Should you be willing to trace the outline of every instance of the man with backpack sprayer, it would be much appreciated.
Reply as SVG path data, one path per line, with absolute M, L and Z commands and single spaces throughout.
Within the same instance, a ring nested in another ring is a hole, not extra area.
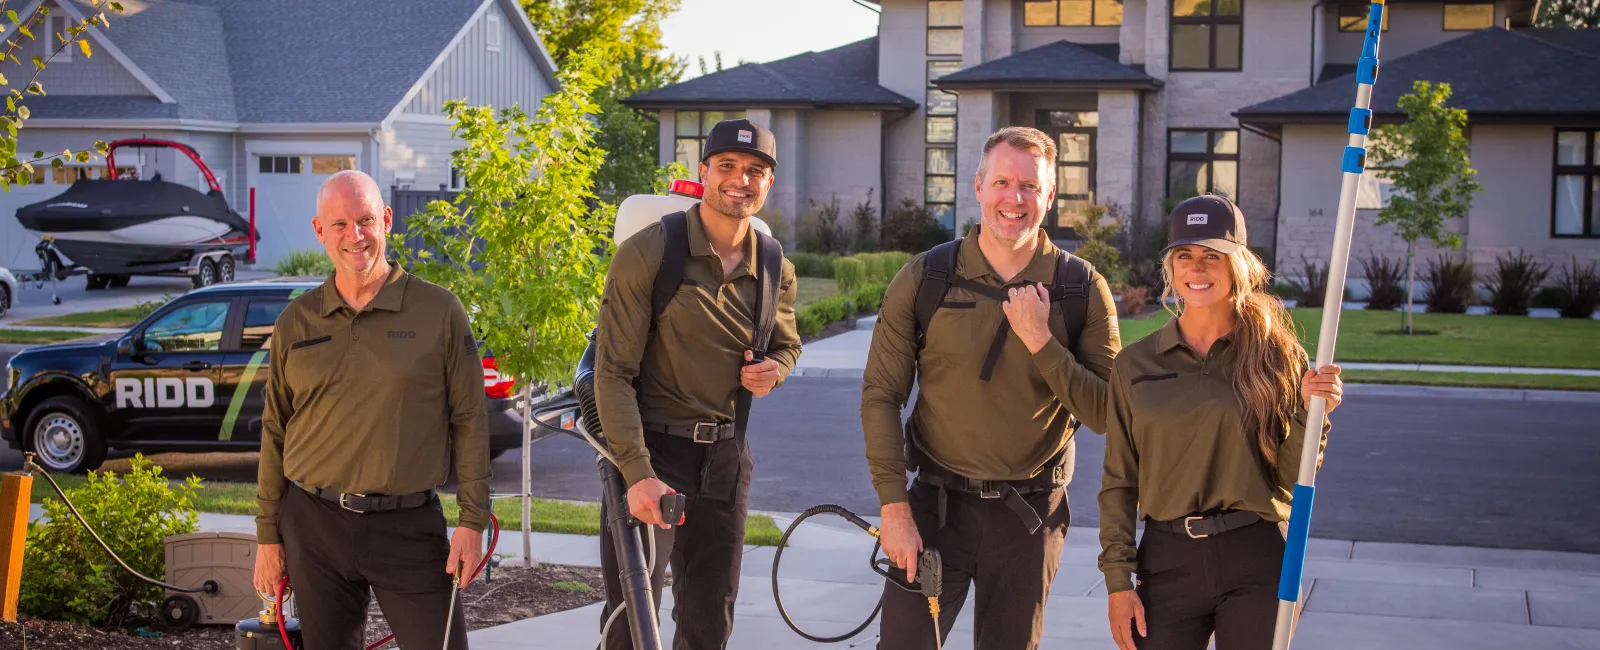
M 972 585 L 976 584 L 974 641 L 977 650 L 1037 648 L 1044 604 L 1059 563 L 1069 518 L 1065 487 L 1071 476 L 1075 455 L 1072 437 L 1081 424 L 1104 432 L 1107 379 L 1120 344 L 1115 308 L 1107 282 L 1084 261 L 1056 247 L 1039 227 L 1055 199 L 1056 143 L 1037 129 L 1007 126 L 986 142 L 975 183 L 982 223 L 971 236 L 942 244 L 910 261 L 892 282 L 883 300 L 865 371 L 861 408 L 869 468 L 882 506 L 881 544 L 886 555 L 911 578 L 924 545 L 940 550 L 944 564 L 938 635 L 947 636 Z M 880 648 L 899 650 L 937 647 L 925 599 L 889 584 L 884 590 Z M 921 394 L 902 430 L 901 411 L 916 380 Z M 907 466 L 918 471 L 914 486 L 907 490 Z
M 596 335 L 595 401 L 607 442 L 628 487 L 627 501 L 632 516 L 655 528 L 656 556 L 650 577 L 657 608 L 666 565 L 673 567 L 676 631 L 673 647 L 699 650 L 727 647 L 740 573 L 752 464 L 745 433 L 752 398 L 764 396 L 782 383 L 799 358 L 801 347 L 793 307 L 796 296 L 795 272 L 776 240 L 755 230 L 751 223 L 771 188 L 777 163 L 775 137 L 768 129 L 742 118 L 718 123 L 709 134 L 699 172 L 706 189 L 703 202 L 665 217 L 618 244 L 605 284 Z M 600 541 L 606 590 L 602 628 L 622 604 L 623 596 L 610 528 L 603 527 Z M 682 519 L 662 521 L 661 497 L 676 492 L 688 497 Z M 606 650 L 630 648 L 626 617 L 617 618 L 605 638 Z

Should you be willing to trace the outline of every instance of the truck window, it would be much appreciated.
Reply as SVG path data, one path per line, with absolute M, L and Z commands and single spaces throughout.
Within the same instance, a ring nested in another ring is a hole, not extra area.
M 261 349 L 270 348 L 270 339 L 276 319 L 285 310 L 289 303 L 287 300 L 255 300 L 248 302 L 239 346 L 242 351 L 255 351 Z
M 229 302 L 199 302 L 182 306 L 164 315 L 146 329 L 143 335 L 143 350 L 153 352 L 171 352 L 214 351 L 219 350 L 228 310 Z

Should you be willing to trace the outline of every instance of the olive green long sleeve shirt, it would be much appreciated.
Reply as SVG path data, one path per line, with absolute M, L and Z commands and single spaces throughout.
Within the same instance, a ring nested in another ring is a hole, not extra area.
M 861 414 L 871 478 L 882 505 L 908 501 L 902 410 L 916 382 L 920 395 L 910 415 L 920 449 L 945 469 L 978 480 L 1023 480 L 1037 475 L 1055 455 L 1069 448 L 1068 427 L 1070 415 L 1097 432 L 1105 430 L 1106 379 L 1121 343 L 1114 304 L 1107 282 L 1097 273 L 1093 274 L 1082 338 L 1062 344 L 1061 318 L 1051 317 L 1052 339 L 1034 355 L 1012 330 L 988 382 L 979 376 L 996 330 L 1006 319 L 1002 303 L 952 284 L 929 324 L 920 354 L 914 339 L 916 295 L 926 263 L 926 253 L 913 257 L 891 282 L 880 310 L 864 375 Z M 1053 284 L 1058 250 L 1041 231 L 1037 251 L 1025 269 L 1009 282 L 999 277 L 983 256 L 976 231 L 960 244 L 954 275 L 1002 290 L 1031 283 Z
M 455 295 L 395 266 L 383 288 L 361 311 L 354 311 L 339 295 L 331 276 L 319 287 L 296 297 L 277 319 L 270 342 L 258 479 L 257 543 L 282 543 L 277 521 L 279 500 L 294 480 L 310 487 L 359 494 L 410 494 L 444 484 L 453 468 L 457 476 L 461 526 L 481 532 L 488 524 L 490 464 L 481 362 L 466 312 Z
M 725 278 L 721 259 L 709 243 L 697 204 L 687 211 L 689 253 L 682 285 L 651 331 L 653 282 L 664 255 L 664 233 L 661 223 L 651 224 L 620 244 L 608 271 L 598 322 L 595 368 L 596 399 L 603 432 L 629 486 L 655 475 L 644 439 L 644 425 L 681 425 L 734 419 L 744 351 L 752 349 L 757 317 L 755 306 L 760 290 L 757 274 L 757 241 L 754 231 L 746 238 L 744 261 Z M 796 281 L 793 263 L 783 260 L 775 323 L 765 357 L 779 364 L 779 387 L 795 366 L 802 349 L 795 318 Z
M 1183 341 L 1176 317 L 1160 330 L 1128 346 L 1116 360 L 1110 387 L 1110 423 L 1099 503 L 1102 552 L 1098 561 L 1110 593 L 1133 589 L 1132 574 L 1138 571 L 1135 538 L 1138 511 L 1151 520 L 1165 521 L 1215 509 L 1254 511 L 1268 521 L 1281 522 L 1289 518 L 1293 488 L 1298 476 L 1308 414 L 1303 404 L 1276 450 L 1276 464 L 1269 480 L 1254 437 L 1243 430 L 1243 411 L 1234 382 L 1235 350 L 1232 333 L 1217 340 L 1204 359 Z M 1318 450 L 1319 467 L 1330 426 L 1325 420 Z

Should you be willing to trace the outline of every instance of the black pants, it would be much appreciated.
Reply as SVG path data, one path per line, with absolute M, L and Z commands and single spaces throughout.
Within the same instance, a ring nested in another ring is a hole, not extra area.
M 742 559 L 752 462 L 744 441 L 736 438 L 707 445 L 666 435 L 646 434 L 646 442 L 657 477 L 675 490 L 688 496 L 683 525 L 664 530 L 654 527 L 657 559 L 651 577 L 655 609 L 659 609 L 665 569 L 670 564 L 674 578 L 672 588 L 675 602 L 671 616 L 677 629 L 671 647 L 675 650 L 705 650 L 726 648 L 731 634 Z M 601 626 L 624 601 L 610 527 L 602 526 L 600 545 L 607 600 L 600 621 Z M 605 650 L 630 650 L 633 646 L 626 612 L 620 613 L 606 638 Z M 610 515 L 602 512 L 602 522 Z
M 924 545 L 938 550 L 944 562 L 939 635 L 946 640 L 966 600 L 970 587 L 976 586 L 974 645 L 976 650 L 1031 650 L 1037 648 L 1043 627 L 1043 610 L 1057 570 L 1070 517 L 1065 488 L 1024 496 L 1044 522 L 1038 532 L 1030 534 L 1019 517 L 999 499 L 983 499 L 976 495 L 949 491 L 946 526 L 938 528 L 937 489 L 919 482 L 913 485 L 908 500 Z M 934 630 L 926 598 L 886 583 L 878 648 L 885 650 L 915 650 L 935 648 Z
M 1140 650 L 1204 650 L 1214 633 L 1217 650 L 1264 650 L 1271 647 L 1278 604 L 1277 594 L 1285 541 L 1276 522 L 1262 521 L 1215 536 L 1196 539 L 1180 533 L 1170 533 L 1146 528 L 1138 548 L 1138 593 L 1144 607 L 1148 636 L 1141 639 L 1135 630 L 1134 638 Z
M 280 505 L 280 522 L 290 583 L 299 607 L 305 650 L 361 650 L 369 600 L 373 593 L 401 648 L 442 648 L 452 586 L 450 575 L 445 572 L 449 551 L 445 521 L 438 499 L 417 508 L 358 514 L 290 485 Z M 456 602 L 450 649 L 467 649 L 465 618 L 460 601 Z

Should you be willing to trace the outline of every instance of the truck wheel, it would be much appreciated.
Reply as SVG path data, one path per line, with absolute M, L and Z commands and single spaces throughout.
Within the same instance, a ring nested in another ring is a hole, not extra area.
M 110 276 L 90 273 L 86 277 L 86 290 L 92 291 L 105 289 L 110 282 Z
M 206 259 L 201 262 L 196 273 L 192 278 L 194 288 L 201 288 L 215 284 L 217 279 L 217 265 L 211 259 Z
M 224 254 L 220 259 L 218 263 L 218 278 L 221 283 L 232 283 L 235 279 L 236 264 L 232 255 Z
M 105 459 L 107 449 L 97 420 L 82 400 L 72 397 L 53 397 L 38 405 L 29 417 L 26 429 L 28 436 L 28 447 L 35 455 L 35 461 L 47 470 L 57 473 L 72 473 L 98 469 Z
M 123 288 L 127 286 L 131 280 L 131 276 L 127 275 L 115 275 L 110 278 L 109 286 L 113 288 Z

